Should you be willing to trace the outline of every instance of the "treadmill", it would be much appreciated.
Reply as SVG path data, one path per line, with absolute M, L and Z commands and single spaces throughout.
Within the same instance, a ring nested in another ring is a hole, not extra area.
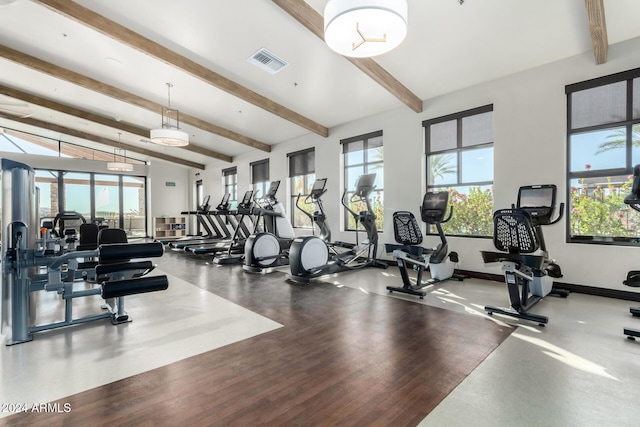
M 238 250 L 242 251 L 244 247 L 244 242 L 250 233 L 247 233 L 248 229 L 244 223 L 245 218 L 252 215 L 253 205 L 253 190 L 249 190 L 245 194 L 243 198 L 238 205 L 236 211 L 228 211 L 230 215 L 238 216 L 237 223 L 234 233 L 231 239 L 211 242 L 204 242 L 200 244 L 193 244 L 182 247 L 186 251 L 198 255 L 223 252 L 231 250 L 234 251 Z
M 188 236 L 180 239 L 170 241 L 169 246 L 174 249 L 184 249 L 187 245 L 192 245 L 208 243 L 219 241 L 230 236 L 230 234 L 224 222 L 219 223 L 224 226 L 223 231 L 216 225 L 211 216 L 212 211 L 209 210 L 209 196 L 206 196 L 203 204 L 199 206 L 197 211 L 193 211 L 183 212 L 183 214 L 196 215 L 198 222 L 206 231 L 205 235 Z M 223 210 L 228 209 L 230 194 L 226 192 L 217 208 Z

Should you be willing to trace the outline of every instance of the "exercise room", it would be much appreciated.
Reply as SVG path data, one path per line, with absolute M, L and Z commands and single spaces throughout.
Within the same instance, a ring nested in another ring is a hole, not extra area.
M 389 426 L 637 426 L 640 415 L 640 51 L 640 2 L 633 0 L 542 0 L 528 3 L 503 0 L 295 0 L 193 1 L 0 0 L 0 425 Z

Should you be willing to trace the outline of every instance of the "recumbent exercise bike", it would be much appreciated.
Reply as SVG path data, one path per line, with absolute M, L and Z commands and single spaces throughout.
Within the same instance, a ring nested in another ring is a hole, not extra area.
M 403 287 L 387 286 L 388 293 L 399 292 L 418 296 L 421 300 L 427 293 L 421 289 L 434 284 L 452 278 L 461 281 L 466 276 L 454 273 L 455 265 L 459 260 L 457 252 L 448 252 L 448 243 L 441 225 L 449 221 L 453 214 L 453 206 L 450 207 L 447 216 L 447 209 L 449 193 L 445 191 L 429 191 L 424 196 L 421 208 L 421 217 L 428 230 L 431 225 L 435 225 L 441 241 L 436 248 L 430 249 L 419 246 L 424 240 L 417 221 L 412 213 L 408 211 L 398 211 L 393 214 L 394 233 L 397 244 L 385 244 L 387 253 L 391 252 L 396 259 L 403 283 Z M 409 266 L 418 273 L 414 285 L 409 276 Z M 431 280 L 422 281 L 422 275 L 428 268 L 431 273 Z
M 485 264 L 501 262 L 509 297 L 510 307 L 504 308 L 485 306 L 485 311 L 490 315 L 497 313 L 536 322 L 542 327 L 548 322 L 548 317 L 527 312 L 531 307 L 549 294 L 567 297 L 568 291 L 552 289 L 553 279 L 562 277 L 561 269 L 548 255 L 541 226 L 558 223 L 563 215 L 564 203 L 560 204 L 558 217 L 554 220 L 551 219 L 555 209 L 556 185 L 533 185 L 520 187 L 518 195 L 517 206 L 496 211 L 493 218 L 494 226 L 493 241 L 496 249 L 504 252 L 481 251 Z

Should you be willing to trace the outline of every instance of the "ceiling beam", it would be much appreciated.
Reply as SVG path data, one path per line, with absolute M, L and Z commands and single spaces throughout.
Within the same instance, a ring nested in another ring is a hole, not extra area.
M 417 113 L 423 112 L 423 103 L 421 99 L 401 83 L 387 71 L 371 58 L 352 58 L 344 57 L 376 82 Z M 319 13 L 303 0 L 271 0 L 277 5 L 319 38 L 324 41 L 324 22 L 323 18 Z
M 158 113 L 162 111 L 163 106 L 159 104 L 118 88 L 34 57 L 0 44 L 0 56 L 17 63 L 35 70 L 69 82 L 93 91 L 130 104 Z M 180 113 L 181 122 L 190 124 L 201 129 L 267 152 L 271 151 L 270 145 L 253 139 L 187 114 Z
M 308 130 L 324 137 L 328 137 L 328 128 L 317 123 L 205 67 L 151 40 L 72 1 L 66 0 L 36 0 L 36 1 L 65 16 L 75 20 L 100 32 L 105 35 L 166 63 L 174 66 L 189 74 L 230 94 Z
M 10 87 L 0 84 L 0 94 L 4 95 L 27 102 L 31 104 L 37 105 L 93 122 L 146 138 L 148 138 L 151 130 L 99 115 L 64 104 Z M 225 161 L 232 162 L 232 157 L 194 144 L 190 144 L 185 147 L 181 147 L 182 149 Z
M 6 119 L 17 122 L 63 134 L 95 142 L 115 148 L 121 148 L 126 150 L 132 152 L 178 164 L 198 169 L 205 170 L 205 165 L 165 154 L 160 153 L 106 138 L 69 128 L 59 125 L 32 118 L 20 118 L 6 114 L 0 113 L 0 117 Z
M 608 37 L 607 33 L 604 7 L 603 0 L 585 0 L 585 4 L 588 16 L 589 26 L 595 58 L 598 65 L 603 64 L 607 61 L 608 47 Z

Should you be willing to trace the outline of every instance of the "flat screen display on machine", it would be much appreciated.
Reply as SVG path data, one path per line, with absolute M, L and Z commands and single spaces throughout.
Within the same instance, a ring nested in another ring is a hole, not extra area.
M 315 181 L 311 191 L 312 196 L 313 195 L 318 195 L 322 193 L 324 191 L 326 184 L 327 179 L 325 178 L 323 179 L 318 179 Z
M 242 205 L 245 205 L 249 203 L 250 202 L 253 195 L 253 191 L 251 190 L 250 190 L 246 192 L 245 193 L 241 202 Z
M 272 181 L 270 185 L 269 189 L 265 197 L 269 199 L 274 199 L 279 187 L 280 183 L 279 179 L 278 181 Z
M 376 173 L 361 175 L 358 180 L 356 190 L 356 196 L 366 197 L 370 193 L 373 188 L 374 182 L 376 177 Z
M 527 187 L 520 190 L 518 207 L 523 208 L 529 208 L 550 207 L 554 205 L 555 192 L 553 187 Z

